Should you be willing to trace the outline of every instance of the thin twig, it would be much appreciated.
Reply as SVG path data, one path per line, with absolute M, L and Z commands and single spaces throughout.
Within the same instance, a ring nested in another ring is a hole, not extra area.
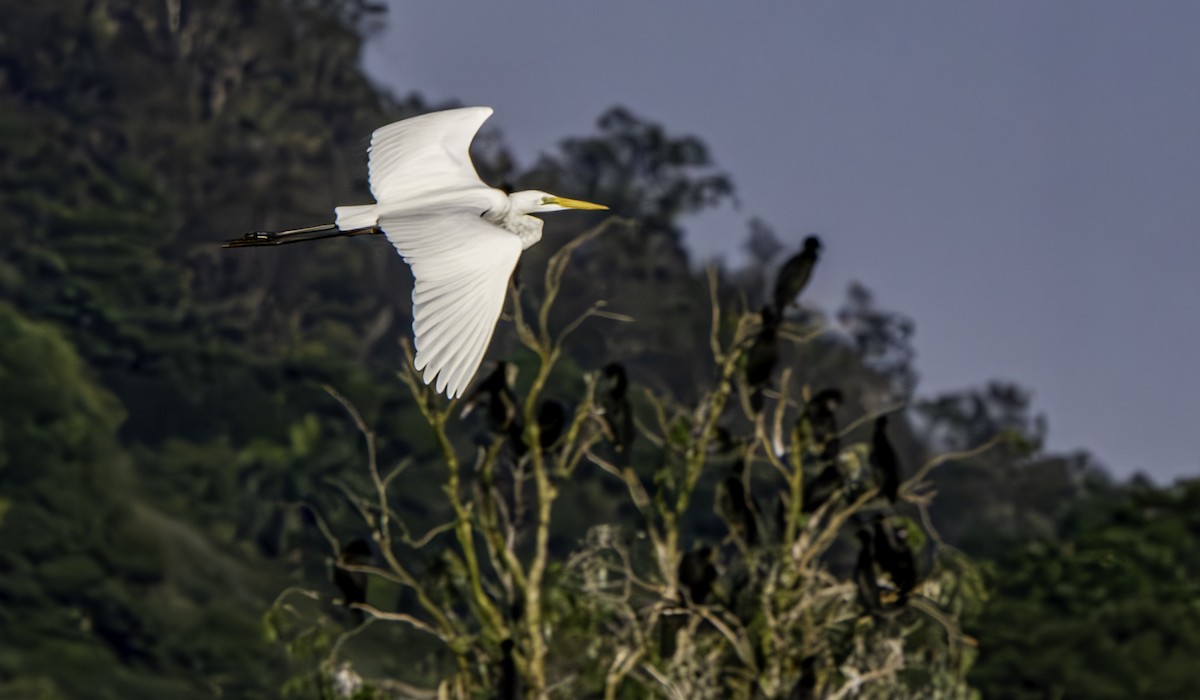
M 366 613 L 377 619 L 388 621 L 404 623 L 438 638 L 445 642 L 450 641 L 434 628 L 415 617 L 404 613 L 390 612 L 381 610 L 371 605 L 364 603 L 353 603 L 349 607 Z
M 935 468 L 948 461 L 962 460 L 977 456 L 989 450 L 998 445 L 1011 439 L 1007 433 L 1001 432 L 979 446 L 966 450 L 941 454 L 929 460 L 911 477 L 900 486 L 900 494 L 905 495 L 913 491 L 920 482 Z

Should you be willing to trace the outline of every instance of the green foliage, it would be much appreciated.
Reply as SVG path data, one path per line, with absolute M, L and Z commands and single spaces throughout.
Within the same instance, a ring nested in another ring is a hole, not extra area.
M 47 697 L 206 697 L 216 688 L 245 693 L 271 686 L 278 662 L 271 647 L 255 642 L 247 616 L 263 583 L 244 566 L 213 547 L 187 526 L 171 519 L 130 493 L 137 483 L 130 461 L 115 436 L 122 410 L 112 395 L 95 384 L 63 335 L 50 326 L 24 319 L 10 307 L 0 305 L 0 453 L 4 458 L 0 470 L 9 507 L 0 527 L 0 623 L 7 632 L 0 640 L 0 684 Z
M 121 419 L 121 407 L 110 394 L 87 380 L 82 371 L 80 361 L 67 341 L 53 327 L 29 322 L 8 305 L 0 305 L 0 418 L 4 428 L 0 436 L 0 469 L 4 470 L 6 483 L 26 485 L 44 475 L 46 466 L 104 453 L 113 446 L 113 434 Z M 92 486 L 99 486 L 103 481 L 91 479 Z
M 1193 660 L 1200 654 L 1200 521 L 1200 481 L 1190 480 L 1162 489 L 1137 484 L 1097 512 L 1088 513 L 1058 541 L 1040 541 L 1017 545 L 997 561 L 992 577 L 993 599 L 976 623 L 981 640 L 979 664 L 972 676 L 976 683 L 997 697 L 1029 698 L 1051 696 L 1067 698 L 1186 698 L 1200 686 L 1200 674 Z

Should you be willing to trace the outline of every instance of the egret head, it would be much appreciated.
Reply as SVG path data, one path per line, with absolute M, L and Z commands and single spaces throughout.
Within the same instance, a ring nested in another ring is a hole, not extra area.
M 561 197 L 537 190 L 526 190 L 513 193 L 509 195 L 510 204 L 515 211 L 525 214 L 553 212 L 569 209 L 592 210 L 607 210 L 608 206 Z

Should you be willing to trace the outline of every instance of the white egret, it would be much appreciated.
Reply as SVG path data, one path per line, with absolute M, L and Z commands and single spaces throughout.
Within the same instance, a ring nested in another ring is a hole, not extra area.
M 521 252 L 541 240 L 544 221 L 530 214 L 572 209 L 605 210 L 605 206 L 531 190 L 506 194 L 481 182 L 470 159 L 469 144 L 494 110 L 486 107 L 469 107 L 432 113 L 396 122 L 373 132 L 369 152 L 369 182 L 376 204 L 337 207 L 335 224 L 278 232 L 257 232 L 227 243 L 227 247 L 274 245 L 338 236 L 383 233 L 411 267 L 415 282 L 412 295 L 415 366 L 427 385 L 436 382 L 436 390 L 452 398 L 461 397 L 481 363 L 505 301 L 508 283 Z

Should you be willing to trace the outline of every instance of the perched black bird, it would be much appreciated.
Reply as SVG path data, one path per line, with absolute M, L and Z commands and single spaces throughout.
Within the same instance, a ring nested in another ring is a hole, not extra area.
M 349 609 L 356 603 L 366 603 L 366 596 L 368 576 L 365 572 L 342 569 L 341 564 L 366 565 L 373 562 L 373 554 L 370 544 L 362 539 L 355 539 L 345 544 L 341 549 L 332 571 L 332 582 L 340 591 L 342 604 Z M 361 623 L 363 616 L 362 610 L 354 609 L 352 612 L 356 621 Z
M 870 456 L 869 460 L 881 492 L 886 497 L 890 503 L 895 503 L 898 497 L 901 480 L 899 462 L 895 451 L 886 434 L 887 416 L 882 414 L 875 420 Z
M 817 393 L 806 403 L 802 420 L 808 421 L 812 441 L 808 450 L 821 459 L 836 461 L 840 450 L 840 438 L 836 412 L 843 400 L 843 393 L 835 388 L 827 388 Z
M 500 361 L 489 375 L 478 382 L 475 388 L 466 398 L 459 417 L 464 418 L 481 405 L 486 412 L 485 416 L 489 431 L 496 437 L 505 436 L 520 441 L 521 430 L 519 416 L 519 403 L 513 387 L 516 379 L 517 367 L 510 362 Z
M 544 449 L 549 449 L 559 442 L 563 435 L 566 428 L 568 419 L 566 409 L 561 402 L 551 399 L 545 399 L 538 405 L 537 421 L 539 430 L 539 444 Z
M 715 427 L 712 438 L 707 447 L 708 454 L 713 455 L 728 455 L 740 446 L 742 441 L 734 436 L 726 427 L 719 425 Z
M 808 400 L 796 425 L 794 439 L 808 441 L 805 447 L 806 453 L 816 458 L 816 464 L 805 470 L 815 472 L 812 476 L 806 476 L 803 497 L 802 510 L 807 513 L 813 512 L 843 488 L 843 477 L 838 460 L 840 449 L 839 429 L 836 414 L 843 398 L 841 391 L 835 388 L 828 388 L 819 392 Z
M 802 513 L 813 513 L 843 488 L 843 477 L 839 465 L 835 462 L 827 462 L 814 477 L 810 478 L 806 476 L 803 494 Z
M 539 444 L 544 451 L 550 449 L 556 445 L 562 437 L 565 431 L 568 419 L 566 409 L 561 402 L 551 399 L 545 399 L 539 404 L 536 417 L 539 436 Z M 523 457 L 528 453 L 528 447 L 525 442 L 523 433 L 520 427 L 522 423 L 518 420 L 513 424 L 517 427 L 512 431 L 514 452 L 518 458 Z
M 515 645 L 511 637 L 501 642 L 501 656 L 497 673 L 498 677 L 495 686 L 496 692 L 494 696 L 495 700 L 516 700 L 522 695 L 515 661 L 513 655 Z
M 801 660 L 801 675 L 787 697 L 787 700 L 814 700 L 818 697 L 816 691 L 817 687 L 817 656 L 810 655 Z
M 875 568 L 875 558 L 873 534 L 864 528 L 857 531 L 856 535 L 860 542 L 860 549 L 854 572 L 854 578 L 859 601 L 869 614 L 875 615 L 883 609 Z
M 677 608 L 665 610 L 658 620 L 659 646 L 661 655 L 665 660 L 673 657 L 678 647 L 678 634 L 683 628 L 687 619 L 685 611 Z
M 778 361 L 778 330 L 780 317 L 770 307 L 764 306 L 761 313 L 762 326 L 746 354 L 745 367 L 745 377 L 747 386 L 750 391 L 750 403 L 754 413 L 759 413 L 763 406 L 763 390 L 770 382 L 771 376 Z
M 715 548 L 710 545 L 686 552 L 682 557 L 678 569 L 678 578 L 691 603 L 695 605 L 703 605 L 711 591 L 718 575 L 715 563 Z
M 715 564 L 716 550 L 713 546 L 704 546 L 688 552 L 681 557 L 677 572 L 684 600 L 673 599 L 671 608 L 665 609 L 659 619 L 659 638 L 660 652 L 664 658 L 673 657 L 677 649 L 678 635 L 685 625 L 688 617 L 683 609 L 685 605 L 702 605 L 711 593 L 718 574 Z
M 804 239 L 802 251 L 785 262 L 778 275 L 774 290 L 774 310 L 777 316 L 782 317 L 787 307 L 792 304 L 808 283 L 817 260 L 822 246 L 819 238 L 813 234 Z
M 752 547 L 758 544 L 757 504 L 747 489 L 745 482 L 745 468 L 743 460 L 737 459 L 718 488 L 716 507 L 718 512 L 728 525 L 732 534 L 746 547 Z
M 907 541 L 908 533 L 906 527 L 890 524 L 884 516 L 880 514 L 875 519 L 873 545 L 875 560 L 888 575 L 899 592 L 899 604 L 903 604 L 918 582 L 915 556 Z
M 601 409 L 601 417 L 606 435 L 609 439 L 623 466 L 627 464 L 634 436 L 633 411 L 627 396 L 628 382 L 626 371 L 620 363 L 612 362 L 605 366 L 602 373 L 602 387 L 599 397 L 599 405 Z

